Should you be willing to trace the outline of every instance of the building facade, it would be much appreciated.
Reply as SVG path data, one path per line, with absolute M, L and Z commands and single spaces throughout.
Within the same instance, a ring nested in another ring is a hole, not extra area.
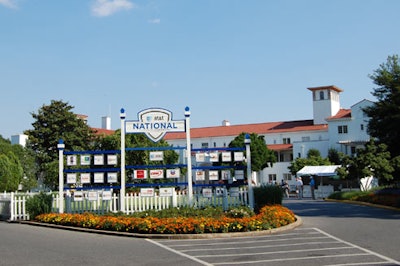
M 343 90 L 335 86 L 321 86 L 307 89 L 312 92 L 313 119 L 305 120 L 260 123 L 254 124 L 232 125 L 228 121 L 224 120 L 221 126 L 197 128 L 191 128 L 191 144 L 193 149 L 204 148 L 220 148 L 227 147 L 232 140 L 243 132 L 257 134 L 264 137 L 267 147 L 275 152 L 277 160 L 272 167 L 268 167 L 256 174 L 256 183 L 263 184 L 288 180 L 289 184 L 294 184 L 295 181 L 288 168 L 293 160 L 297 158 L 305 158 L 310 149 L 318 149 L 322 157 L 327 157 L 329 149 L 335 149 L 348 155 L 355 153 L 355 149 L 366 143 L 370 139 L 367 132 L 368 118 L 362 109 L 374 103 L 368 100 L 363 100 L 355 104 L 349 109 L 340 108 L 340 94 Z M 164 138 L 168 143 L 174 146 L 186 146 L 185 133 L 168 133 Z

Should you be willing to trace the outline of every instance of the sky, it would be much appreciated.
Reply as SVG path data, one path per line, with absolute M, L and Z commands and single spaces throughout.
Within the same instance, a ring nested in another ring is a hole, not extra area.
M 120 127 L 120 109 L 125 108 L 127 120 L 137 120 L 137 113 L 148 108 L 164 108 L 172 112 L 174 121 L 183 119 L 186 105 L 191 110 L 191 127 L 219 126 L 226 119 L 233 125 L 242 124 L 312 119 L 312 99 L 309 87 L 333 85 L 343 89 L 340 98 L 342 108 L 349 108 L 363 99 L 376 100 L 371 94 L 376 86 L 369 76 L 385 62 L 388 56 L 400 54 L 400 0 L 337 0 L 331 1 L 309 0 L 158 0 L 151 1 L 141 0 L 0 0 L 0 135 L 6 138 L 32 128 L 33 114 L 53 100 L 66 102 L 73 107 L 74 113 L 87 115 L 90 127 L 101 127 L 101 116 L 111 116 L 113 130 Z

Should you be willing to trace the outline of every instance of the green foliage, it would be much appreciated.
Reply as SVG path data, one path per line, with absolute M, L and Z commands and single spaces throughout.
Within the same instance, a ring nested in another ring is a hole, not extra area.
M 328 158 L 330 162 L 334 165 L 340 165 L 342 162 L 343 156 L 344 158 L 344 153 L 339 152 L 335 149 L 331 148 L 328 151 Z
M 220 217 L 225 213 L 221 207 L 209 207 L 201 208 L 181 207 L 174 208 L 170 208 L 161 210 L 149 210 L 140 212 L 136 212 L 128 216 L 140 218 L 151 217 L 162 218 L 185 217 Z
M 253 188 L 255 205 L 255 212 L 258 212 L 263 206 L 267 205 L 282 204 L 283 196 L 283 192 L 280 186 L 270 185 L 261 185 L 263 186 L 255 187 Z
M 367 144 L 366 142 L 365 148 L 361 149 L 357 149 L 356 156 L 353 157 L 347 156 L 343 158 L 342 166 L 337 171 L 339 175 L 343 178 L 354 179 L 360 179 L 366 177 L 372 176 L 377 178 L 381 181 L 385 182 L 390 180 L 393 178 L 392 173 L 394 170 L 391 159 L 390 154 L 386 149 L 386 144 L 380 144 L 376 145 L 374 140 L 371 139 Z
M 400 208 L 400 189 L 397 188 L 381 187 L 380 188 L 376 188 L 366 191 L 356 191 L 336 192 L 330 195 L 327 199 L 358 201 L 363 202 L 381 205 L 395 207 Z
M 251 208 L 244 206 L 240 207 L 231 208 L 227 211 L 225 213 L 226 216 L 232 218 L 243 218 L 250 217 L 255 215 L 254 211 Z
M 94 135 L 92 130 L 85 122 L 85 121 L 72 112 L 73 107 L 68 104 L 61 101 L 52 100 L 50 105 L 44 105 L 39 109 L 37 113 L 32 113 L 32 116 L 35 122 L 32 123 L 33 129 L 25 131 L 28 136 L 28 140 L 27 147 L 31 149 L 35 152 L 38 165 L 39 176 L 40 175 L 45 177 L 44 182 L 46 185 L 53 189 L 57 187 L 57 182 L 55 183 L 52 176 L 50 176 L 51 169 L 46 168 L 52 166 L 51 162 L 58 161 L 58 152 L 57 145 L 60 139 L 64 140 L 66 150 L 89 150 L 94 139 Z
M 26 204 L 26 208 L 31 217 L 32 218 L 33 218 L 40 214 L 49 213 L 51 212 L 52 204 L 53 199 L 51 194 L 47 194 L 43 192 L 40 192 L 40 193 L 33 196 L 27 199 Z
M 320 151 L 316 149 L 310 149 L 307 153 L 307 158 L 320 157 L 321 157 Z
M 26 149 L 19 145 L 11 145 L 10 141 L 5 139 L 0 136 L 0 191 L 16 191 L 19 184 L 23 184 L 23 189 L 28 190 L 36 184 L 35 180 L 35 166 L 34 157 L 30 151 Z
M 150 157 L 149 155 L 150 151 L 146 150 L 137 150 L 133 151 L 128 151 L 126 154 L 126 162 L 130 165 L 157 165 L 164 164 L 162 165 L 174 164 L 178 162 L 179 156 L 174 150 L 163 150 L 164 154 L 163 161 L 150 161 Z M 125 137 L 125 146 L 131 148 L 156 147 L 164 148 L 170 146 L 165 140 L 161 140 L 157 142 L 151 141 L 148 137 L 143 134 L 127 134 Z M 118 129 L 114 134 L 109 136 L 99 137 L 96 141 L 94 145 L 94 149 L 99 150 L 118 150 L 121 148 L 120 145 L 121 133 Z M 133 173 L 133 169 L 127 169 L 127 176 L 131 176 Z M 163 179 L 161 180 L 157 180 L 157 182 L 171 182 L 171 179 Z M 151 182 L 155 181 L 149 178 L 146 182 Z
M 364 111 L 370 118 L 368 126 L 368 131 L 371 136 L 375 138 L 381 143 L 385 143 L 392 156 L 396 156 L 400 155 L 400 137 L 398 127 L 400 123 L 400 67 L 398 55 L 394 55 L 388 57 L 386 62 L 380 65 L 380 66 L 370 77 L 377 86 L 372 93 L 378 100 L 374 105 L 365 109 Z
M 276 157 L 273 151 L 268 149 L 264 139 L 264 136 L 260 136 L 254 133 L 249 134 L 251 142 L 250 144 L 251 156 L 251 161 L 252 171 L 260 171 L 276 162 Z M 229 147 L 233 147 L 242 148 L 246 146 L 244 142 L 246 133 L 242 133 L 229 143 Z

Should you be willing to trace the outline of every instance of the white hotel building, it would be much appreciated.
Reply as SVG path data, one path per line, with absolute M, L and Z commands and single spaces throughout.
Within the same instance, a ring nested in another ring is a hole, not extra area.
M 309 149 L 316 149 L 320 151 L 322 157 L 327 157 L 329 148 L 333 148 L 346 154 L 351 154 L 355 152 L 356 148 L 366 143 L 369 139 L 367 132 L 368 118 L 361 109 L 374 103 L 368 100 L 363 100 L 346 109 L 340 107 L 340 94 L 343 90 L 335 86 L 323 86 L 319 87 L 308 88 L 312 95 L 313 109 L 313 119 L 293 121 L 271 122 L 252 124 L 232 125 L 227 121 L 223 121 L 222 126 L 191 128 L 191 142 L 192 148 L 212 148 L 227 147 L 232 140 L 242 132 L 253 133 L 264 136 L 268 149 L 273 150 L 277 156 L 277 162 L 256 174 L 256 181 L 259 185 L 277 181 L 288 180 L 292 185 L 294 181 L 288 167 L 292 160 L 300 157 L 305 158 Z M 186 146 L 185 133 L 167 133 L 164 139 L 173 146 Z

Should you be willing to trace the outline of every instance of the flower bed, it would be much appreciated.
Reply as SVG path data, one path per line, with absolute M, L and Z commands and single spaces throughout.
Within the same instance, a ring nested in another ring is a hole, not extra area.
M 228 216 L 214 217 L 178 217 L 160 218 L 151 216 L 142 218 L 123 216 L 102 216 L 89 213 L 79 214 L 55 214 L 57 213 L 42 214 L 36 217 L 35 220 L 41 222 L 69 226 L 88 228 L 100 230 L 105 230 L 149 234 L 190 234 L 213 233 L 243 232 L 264 230 L 276 228 L 295 222 L 296 220 L 294 213 L 290 210 L 280 205 L 272 205 L 270 206 L 265 206 L 260 210 L 259 214 L 248 217 L 233 218 Z

